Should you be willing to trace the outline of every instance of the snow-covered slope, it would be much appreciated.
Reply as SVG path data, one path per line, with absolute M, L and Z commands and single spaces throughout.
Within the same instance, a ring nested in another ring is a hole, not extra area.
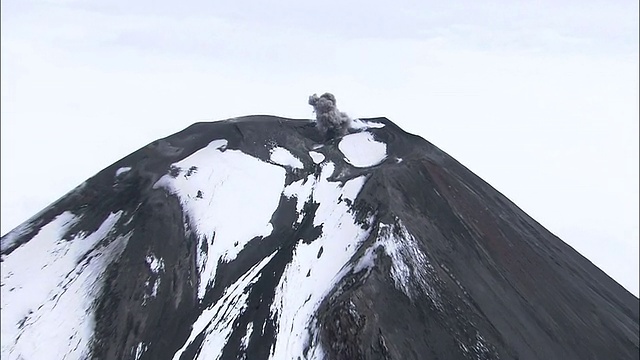
M 387 119 L 355 120 L 346 136 L 325 140 L 310 121 L 258 116 L 194 125 L 181 132 L 150 144 L 107 168 L 1 239 L 2 359 L 399 359 L 440 357 L 469 359 L 566 357 L 583 359 L 591 354 L 637 358 L 638 300 L 459 164 L 422 139 L 406 134 Z

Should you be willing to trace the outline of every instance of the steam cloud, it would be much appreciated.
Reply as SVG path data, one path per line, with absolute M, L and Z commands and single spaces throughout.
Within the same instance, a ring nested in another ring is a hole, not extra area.
M 336 99 L 334 95 L 330 93 L 325 93 L 319 97 L 315 94 L 311 95 L 308 102 L 313 107 L 316 114 L 317 126 L 318 128 L 325 136 L 330 137 L 344 135 L 349 127 L 351 122 L 350 117 L 345 113 L 338 110 L 336 106 Z

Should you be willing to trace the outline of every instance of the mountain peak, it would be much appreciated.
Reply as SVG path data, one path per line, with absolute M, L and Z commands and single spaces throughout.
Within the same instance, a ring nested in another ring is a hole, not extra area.
M 509 200 L 441 150 L 419 137 L 406 133 L 387 118 L 352 119 L 337 110 L 335 97 L 328 94 L 309 97 L 318 119 L 298 120 L 267 116 L 250 116 L 209 123 L 197 123 L 180 132 L 153 142 L 108 167 L 2 238 L 2 355 L 9 358 L 254 359 L 398 359 L 447 358 L 459 359 L 592 358 L 638 358 L 638 299 L 515 206 Z

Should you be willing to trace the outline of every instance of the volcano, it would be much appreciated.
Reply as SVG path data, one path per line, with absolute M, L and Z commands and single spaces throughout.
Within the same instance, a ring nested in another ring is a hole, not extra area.
M 387 118 L 354 119 L 345 132 L 326 136 L 312 120 L 249 116 L 196 125 L 152 143 L 107 167 L 1 239 L 1 353 L 3 359 L 575 359 L 639 359 L 639 300 L 472 172 L 425 139 L 406 133 Z

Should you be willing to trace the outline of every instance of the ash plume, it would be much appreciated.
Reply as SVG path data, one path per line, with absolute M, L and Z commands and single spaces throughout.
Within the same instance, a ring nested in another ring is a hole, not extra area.
M 319 97 L 315 94 L 310 96 L 308 102 L 313 107 L 316 114 L 317 127 L 325 136 L 330 137 L 344 135 L 349 127 L 351 122 L 350 117 L 345 113 L 338 110 L 336 106 L 336 99 L 334 95 L 330 93 L 325 93 Z

